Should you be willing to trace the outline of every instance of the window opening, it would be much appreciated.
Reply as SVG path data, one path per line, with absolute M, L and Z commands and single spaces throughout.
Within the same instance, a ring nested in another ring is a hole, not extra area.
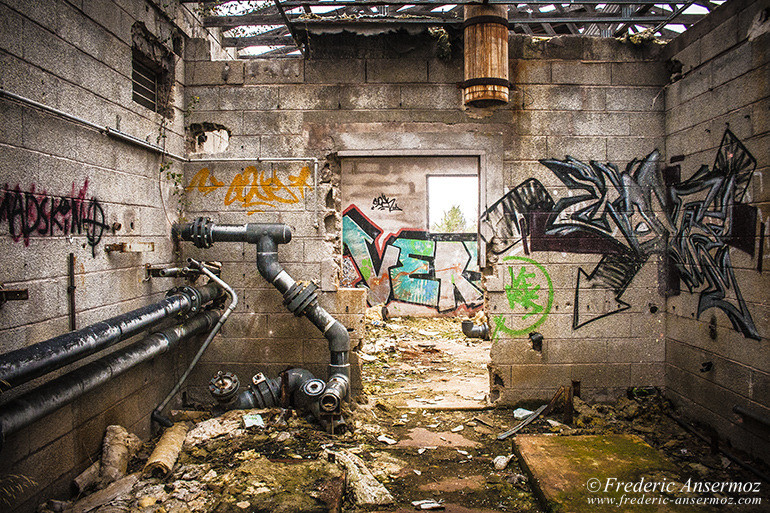
M 132 69 L 133 101 L 155 112 L 158 112 L 158 91 L 160 72 L 160 67 L 149 62 L 136 48 L 133 52 Z
M 440 175 L 438 176 L 428 176 L 428 225 L 431 232 L 436 233 L 477 233 L 478 205 L 478 176 L 465 175 L 461 176 Z

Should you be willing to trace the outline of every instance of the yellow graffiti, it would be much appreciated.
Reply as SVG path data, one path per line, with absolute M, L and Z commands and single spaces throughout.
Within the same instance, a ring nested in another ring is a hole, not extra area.
M 274 169 L 271 175 L 267 176 L 264 171 L 259 170 L 253 166 L 247 166 L 242 172 L 235 175 L 231 181 L 224 198 L 224 205 L 228 206 L 234 203 L 239 204 L 247 210 L 247 216 L 257 212 L 264 212 L 259 207 L 270 207 L 275 208 L 280 204 L 295 204 L 305 197 L 305 189 L 313 189 L 308 182 L 310 175 L 310 170 L 308 166 L 304 166 L 297 175 L 288 175 L 288 186 L 280 180 Z M 205 196 L 213 191 L 224 187 L 224 183 L 216 178 L 208 168 L 202 168 L 192 179 L 186 190 L 191 191 L 196 190 Z

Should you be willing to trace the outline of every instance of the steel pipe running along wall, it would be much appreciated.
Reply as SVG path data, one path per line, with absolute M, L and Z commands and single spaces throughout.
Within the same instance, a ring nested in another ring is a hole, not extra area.
M 152 334 L 140 341 L 132 344 L 42 385 L 0 407 L 0 449 L 7 436 L 36 421 L 137 365 L 166 352 L 184 339 L 209 330 L 219 321 L 220 313 L 215 310 L 208 310 L 198 314 L 183 323 Z
M 194 222 L 174 227 L 174 231 L 181 239 L 193 242 L 198 248 L 209 248 L 216 242 L 245 242 L 257 245 L 257 266 L 261 275 L 279 291 L 283 294 L 285 306 L 298 317 L 304 315 L 320 330 L 329 343 L 331 358 L 329 369 L 329 378 L 319 400 L 322 412 L 331 413 L 338 412 L 341 402 L 347 398 L 350 378 L 349 361 L 350 342 L 347 329 L 318 304 L 316 291 L 317 287 L 314 283 L 298 283 L 282 268 L 277 257 L 277 245 L 291 242 L 291 231 L 288 225 L 252 223 L 241 225 L 218 225 L 207 218 L 197 218 Z
M 186 286 L 169 290 L 166 298 L 158 302 L 97 323 L 76 331 L 70 332 L 34 345 L 0 355 L 0 383 L 4 386 L 15 386 L 19 385 L 104 349 L 154 326 L 166 319 L 177 314 L 197 313 L 205 305 L 223 295 L 223 290 L 214 282 L 198 288 Z

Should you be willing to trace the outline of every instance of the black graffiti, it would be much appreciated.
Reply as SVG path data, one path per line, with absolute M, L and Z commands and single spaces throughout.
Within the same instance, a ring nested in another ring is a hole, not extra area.
M 725 312 L 735 329 L 747 337 L 759 340 L 760 336 L 738 286 L 731 262 L 730 247 L 744 251 L 753 256 L 757 215 L 756 207 L 741 203 L 743 199 L 756 166 L 756 161 L 741 142 L 728 130 L 724 134 L 713 167 L 703 166 L 690 178 L 673 186 L 670 191 L 670 200 L 669 216 L 676 227 L 668 247 L 668 253 L 676 266 L 680 277 L 691 293 L 707 285 L 700 295 L 697 316 L 712 307 L 720 308 Z
M 45 191 L 37 191 L 35 186 L 31 185 L 27 191 L 22 191 L 19 185 L 12 189 L 6 183 L 0 205 L 0 222 L 7 222 L 8 233 L 15 242 L 23 241 L 24 245 L 28 246 L 32 236 L 46 236 L 84 234 L 94 256 L 96 247 L 99 243 L 107 226 L 103 208 L 96 198 L 87 199 L 88 180 L 77 192 L 73 183 L 71 196 L 57 196 L 49 194 Z
M 530 179 L 515 187 L 482 214 L 482 236 L 495 254 L 501 254 L 520 242 L 525 251 L 554 251 L 604 255 L 593 271 L 578 270 L 572 328 L 576 329 L 601 318 L 626 310 L 631 307 L 621 299 L 630 283 L 652 254 L 667 254 L 676 267 L 682 280 L 692 293 L 706 285 L 700 294 L 698 316 L 708 308 L 717 307 L 727 314 L 736 330 L 751 338 L 759 337 L 732 270 L 729 251 L 731 247 L 753 255 L 757 208 L 741 203 L 757 162 L 734 135 L 727 129 L 712 167 L 704 166 L 690 178 L 680 183 L 678 177 L 664 184 L 658 165 L 660 156 L 657 150 L 640 160 L 634 159 L 622 173 L 614 164 L 592 161 L 588 164 L 568 156 L 564 160 L 546 159 L 539 161 L 551 170 L 570 191 L 570 195 L 555 202 L 539 180 Z M 614 304 L 608 304 L 607 295 L 614 297 Z
M 403 211 L 397 204 L 395 198 L 387 198 L 383 192 L 380 196 L 373 199 L 371 210 L 378 210 L 382 211 L 387 210 L 390 212 L 397 211 Z

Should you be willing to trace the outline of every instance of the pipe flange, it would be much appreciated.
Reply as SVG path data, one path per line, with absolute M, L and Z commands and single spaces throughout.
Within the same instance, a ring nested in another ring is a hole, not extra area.
M 313 281 L 309 282 L 296 282 L 284 295 L 284 304 L 288 310 L 298 317 L 303 315 L 305 311 L 317 298 L 316 290 L 319 288 Z
M 236 395 L 239 389 L 240 385 L 238 377 L 232 373 L 219 371 L 215 377 L 210 380 L 209 385 L 209 390 L 214 399 L 220 403 L 226 403 L 231 401 Z
M 213 244 L 213 229 L 214 223 L 210 218 L 204 217 L 198 217 L 191 224 L 191 240 L 196 247 L 201 248 L 210 248 Z
M 189 314 L 195 314 L 201 310 L 202 304 L 202 299 L 201 294 L 196 288 L 189 286 L 183 286 L 177 289 L 178 293 L 183 294 L 189 298 L 191 305 L 189 312 Z
M 252 377 L 252 388 L 253 394 L 258 403 L 261 408 L 266 408 L 273 407 L 279 403 L 279 394 L 278 385 L 271 380 L 268 380 L 262 373 L 258 373 Z

